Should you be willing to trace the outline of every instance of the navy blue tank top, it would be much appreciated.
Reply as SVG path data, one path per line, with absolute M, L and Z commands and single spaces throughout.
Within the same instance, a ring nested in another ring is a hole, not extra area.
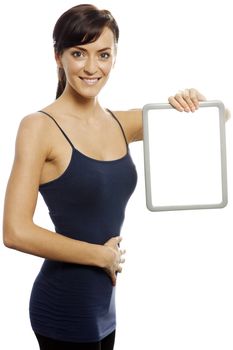
M 109 111 L 110 115 L 117 121 L 123 133 L 127 150 L 126 155 L 119 159 L 106 161 L 94 159 L 80 152 L 73 144 L 54 118 L 41 110 L 41 112 L 52 118 L 72 147 L 72 153 L 69 165 L 61 176 L 40 186 L 39 190 L 44 199 L 55 227 L 55 231 L 65 236 L 82 241 L 102 245 L 112 237 L 119 235 L 124 219 L 126 205 L 135 188 L 137 180 L 137 173 L 129 151 L 127 141 L 122 126 L 113 113 Z M 115 290 L 109 277 L 103 269 L 96 267 L 62 262 L 45 259 L 41 269 L 33 285 L 30 301 L 30 318 L 32 327 L 35 332 L 48 337 L 62 341 L 83 342 L 95 342 L 101 340 L 115 329 Z

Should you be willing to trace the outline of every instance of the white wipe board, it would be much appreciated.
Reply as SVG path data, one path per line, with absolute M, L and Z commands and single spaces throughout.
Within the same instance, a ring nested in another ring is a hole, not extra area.
M 175 109 L 169 104 L 165 103 L 161 104 L 156 103 L 152 104 L 148 104 L 143 107 L 144 158 L 145 171 L 146 201 L 148 209 L 152 211 L 195 209 L 222 208 L 227 205 L 227 178 L 226 155 L 225 124 L 225 109 L 222 101 L 206 101 L 200 103 L 199 109 L 193 113 L 180 112 Z

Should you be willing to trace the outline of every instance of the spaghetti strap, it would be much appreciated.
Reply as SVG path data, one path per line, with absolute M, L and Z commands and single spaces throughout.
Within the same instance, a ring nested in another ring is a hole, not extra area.
M 40 112 L 46 115 L 51 118 L 60 130 L 73 149 L 75 149 L 74 145 L 73 144 L 69 138 L 57 122 L 51 115 L 46 112 L 45 112 L 41 110 L 37 111 Z
M 107 109 L 106 109 L 112 116 L 117 122 L 119 125 L 121 129 L 126 143 L 127 148 L 128 150 L 128 144 L 126 136 L 123 128 L 119 120 L 118 119 L 111 110 Z

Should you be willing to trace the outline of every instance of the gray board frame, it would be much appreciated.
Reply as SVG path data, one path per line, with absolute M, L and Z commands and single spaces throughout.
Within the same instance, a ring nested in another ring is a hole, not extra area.
M 198 203 L 183 205 L 160 205 L 153 205 L 152 201 L 151 184 L 152 179 L 151 178 L 150 150 L 149 129 L 148 112 L 152 110 L 165 109 L 175 109 L 168 103 L 152 103 L 144 105 L 142 110 L 143 116 L 143 139 L 144 161 L 145 184 L 146 194 L 146 202 L 147 208 L 151 211 L 168 211 L 183 210 L 206 209 L 223 208 L 227 205 L 228 201 L 227 174 L 226 146 L 225 121 L 225 109 L 224 105 L 221 101 L 217 100 L 208 101 L 200 102 L 200 108 L 217 107 L 219 111 L 219 135 L 220 145 L 221 167 L 221 187 L 222 199 L 220 203 L 214 203 L 198 204 Z M 178 110 L 177 113 L 181 113 Z

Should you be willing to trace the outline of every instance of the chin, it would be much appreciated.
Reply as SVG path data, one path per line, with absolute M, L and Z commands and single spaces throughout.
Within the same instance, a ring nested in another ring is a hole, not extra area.
M 99 92 L 97 93 L 88 93 L 90 94 L 86 93 L 83 93 L 79 91 L 75 90 L 77 91 L 75 91 L 77 96 L 79 96 L 84 99 L 94 99 L 98 97 Z
M 83 91 L 83 89 L 75 89 L 76 94 L 84 98 L 88 99 L 92 99 L 97 97 L 101 91 L 101 89 L 94 89 L 91 91 Z

